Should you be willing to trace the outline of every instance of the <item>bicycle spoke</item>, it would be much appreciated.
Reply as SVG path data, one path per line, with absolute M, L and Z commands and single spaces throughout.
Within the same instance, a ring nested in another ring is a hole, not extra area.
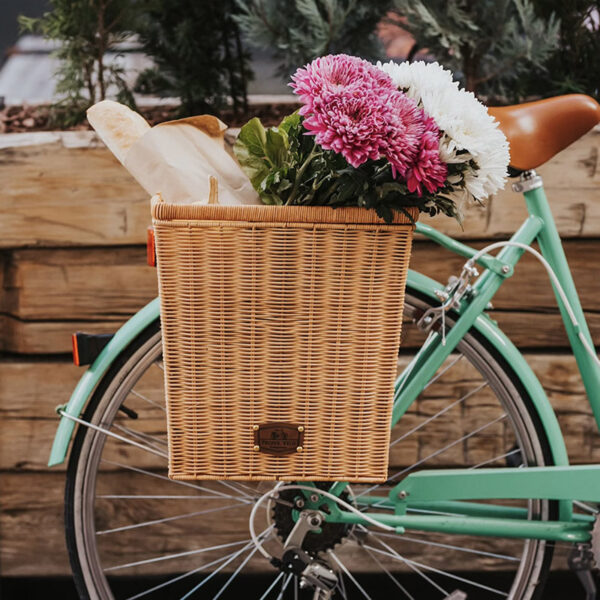
M 230 563 L 252 545 L 253 545 L 253 541 L 238 552 L 238 554 L 230 559 L 213 572 L 180 599 L 180 600 L 184 600 L 189 597 L 217 574 L 221 570 Z M 272 530 L 274 526 L 272 525 L 267 528 L 258 536 L 258 540 L 262 542 Z M 242 563 L 241 568 L 256 553 L 257 547 L 255 546 L 247 559 Z M 232 576 L 226 585 L 234 578 Z M 240 568 L 238 568 L 235 573 L 239 572 Z M 215 600 L 219 597 L 217 596 L 212 599 Z M 224 590 L 222 587 L 220 594 Z
M 218 484 L 219 483 L 239 493 L 243 496 L 250 499 L 254 498 L 256 495 L 256 491 L 243 484 L 239 482 L 235 482 L 220 480 L 218 480 Z M 244 488 L 252 493 L 250 494 L 244 491 Z
M 348 596 L 347 596 L 343 572 L 340 575 L 338 582 L 338 586 L 337 589 L 339 589 L 344 599 L 344 600 L 348 600 Z
M 485 465 L 487 465 L 508 457 L 519 453 L 521 450 L 518 448 L 515 449 L 501 455 L 497 456 L 493 458 L 479 463 L 469 468 L 471 470 L 479 468 Z
M 498 554 L 485 551 L 462 547 L 428 540 L 409 537 L 403 535 L 399 536 L 394 534 L 390 534 L 383 532 L 372 533 L 377 537 L 383 537 L 392 538 L 401 541 L 406 541 L 454 550 L 462 552 L 475 554 L 500 559 L 519 562 L 520 558 L 507 555 Z
M 164 412 L 166 412 L 166 408 L 162 405 L 155 401 L 145 396 L 138 392 L 134 389 L 133 389 L 129 392 L 131 393 L 137 397 L 158 408 Z
M 97 531 L 95 535 L 103 535 L 139 528 L 182 519 L 191 518 L 204 514 L 218 512 L 231 509 L 232 508 L 237 508 L 246 504 L 239 502 L 235 504 L 223 507 L 218 507 L 170 517 L 148 521 L 120 527 L 107 530 Z
M 148 499 L 169 500 L 210 499 L 215 500 L 217 498 L 213 495 L 206 496 L 196 495 L 125 495 L 114 495 L 109 494 L 105 495 L 97 495 L 96 499 L 133 499 L 146 500 Z
M 346 575 L 354 584 L 359 590 L 367 600 L 372 600 L 371 598 L 364 589 L 352 575 L 345 566 L 339 559 L 334 552 L 330 550 L 329 554 L 335 561 L 343 571 Z
M 256 546 L 248 555 L 232 574 L 223 586 L 217 595 L 213 597 L 213 600 L 218 600 L 229 586 L 235 578 L 256 553 L 259 550 Z M 192 592 L 189 592 L 187 595 L 183 596 L 181 600 L 184 600 L 190 596 Z
M 282 588 L 279 594 L 276 599 L 277 600 L 282 600 L 283 596 L 288 585 L 291 580 L 293 575 L 290 573 L 287 578 L 282 584 Z
M 379 549 L 363 544 L 364 547 L 381 553 L 389 556 L 404 563 L 404 564 L 415 572 L 431 585 L 446 596 L 449 596 L 449 592 L 424 573 L 418 567 L 414 562 L 401 555 L 382 540 L 377 537 L 370 531 L 367 533 L 374 538 L 376 542 L 385 548 L 389 552 L 384 552 Z
M 284 574 L 285 573 L 281 572 L 276 577 L 274 580 L 260 598 L 259 600 L 265 600 L 269 594 L 280 580 L 281 580 Z
M 162 440 L 154 436 L 144 433 L 145 432 L 136 431 L 126 426 L 124 426 L 116 422 L 113 423 L 113 428 L 117 429 L 123 433 L 127 434 L 133 437 L 146 442 L 156 449 L 162 451 L 162 447 L 164 448 L 167 444 L 166 440 Z
M 360 544 L 359 545 L 369 556 L 386 574 L 403 593 L 409 600 L 415 600 L 414 598 L 398 580 L 395 576 L 391 574 L 389 570 L 381 562 L 369 549 Z M 354 538 L 357 542 L 356 538 Z
M 99 432 L 105 435 L 141 449 L 166 459 L 168 459 L 168 454 L 137 442 L 98 426 L 79 418 L 69 414 L 62 410 L 58 413 L 62 416 L 74 421 L 79 424 Z
M 589 512 L 593 514 L 598 514 L 598 509 L 590 506 L 588 504 L 578 501 L 573 501 L 573 504 L 585 511 Z
M 250 548 L 252 544 L 251 540 L 241 550 L 237 550 L 213 561 L 170 579 L 164 582 L 135 595 L 127 598 L 126 600 L 136 600 L 153 592 L 156 591 L 192 575 L 226 560 L 231 557 L 236 557 L 246 549 Z
M 182 596 L 180 600 L 184 600 L 194 593 L 209 581 L 223 569 L 239 556 L 251 546 L 251 543 L 239 551 L 225 562 L 193 588 L 186 595 Z
M 210 493 L 217 497 L 219 497 L 236 500 L 249 504 L 251 502 L 244 498 L 232 496 L 215 490 L 194 484 L 190 482 L 170 479 L 166 476 L 139 468 L 128 465 L 124 465 L 113 461 L 102 459 L 101 462 L 115 466 L 138 473 L 163 480 L 175 484 Z
M 431 459 L 436 457 L 457 445 L 476 435 L 487 428 L 499 422 L 507 417 L 506 413 L 503 414 L 489 422 L 479 427 L 471 432 L 452 442 L 432 453 L 408 467 L 397 473 L 388 479 L 386 483 L 390 483 L 396 480 L 403 475 L 413 470 Z
M 247 539 L 241 541 L 218 545 L 205 548 L 191 550 L 177 553 L 169 554 L 164 556 L 147 559 L 110 567 L 104 569 L 105 572 L 115 571 L 138 566 L 160 562 L 207 552 L 235 546 L 246 543 L 251 540 Z
M 401 477 L 403 475 L 410 472 L 427 461 L 440 455 L 456 445 L 469 439 L 480 432 L 504 419 L 508 416 L 504 412 L 502 415 L 469 433 L 439 449 L 402 470 L 387 479 L 384 483 L 389 484 Z M 382 486 L 384 484 L 377 484 L 356 495 L 356 499 Z M 375 504 L 370 507 L 375 509 L 379 504 Z
M 439 569 L 403 557 L 400 559 L 408 564 L 424 569 L 463 583 L 494 593 L 498 595 L 507 597 L 508 593 L 485 585 L 475 581 L 467 579 Z M 365 547 L 382 554 L 394 558 L 400 558 L 396 553 L 392 554 L 381 550 L 381 549 L 370 546 L 365 546 Z
M 394 446 L 414 433 L 418 431 L 450 410 L 457 405 L 462 403 L 484 388 L 488 386 L 488 382 L 483 382 L 480 386 L 476 388 L 462 397 L 449 404 L 435 414 L 430 417 L 399 437 L 390 444 L 390 448 Z
M 458 354 L 458 356 L 450 362 L 447 366 L 442 369 L 425 385 L 424 389 L 426 389 L 441 378 L 441 377 L 463 358 L 464 354 Z

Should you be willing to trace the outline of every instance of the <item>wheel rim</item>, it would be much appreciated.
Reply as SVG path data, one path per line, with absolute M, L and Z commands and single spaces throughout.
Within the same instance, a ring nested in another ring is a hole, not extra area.
M 260 568 L 273 576 L 256 597 L 275 598 L 294 598 L 299 580 L 274 570 L 248 543 L 247 526 L 235 540 L 229 534 L 232 527 L 240 527 L 254 499 L 269 489 L 270 483 L 222 482 L 176 482 L 166 479 L 166 459 L 161 472 L 156 454 L 132 447 L 88 429 L 80 446 L 74 477 L 71 519 L 74 538 L 68 541 L 90 598 L 153 598 L 180 585 L 188 591 L 171 597 L 200 597 L 224 597 L 239 580 Z M 485 349 L 471 338 L 460 347 L 468 359 L 452 357 L 444 366 L 417 405 L 392 432 L 391 477 L 398 481 L 414 469 L 441 465 L 463 454 L 471 467 L 498 465 L 520 455 L 527 465 L 544 464 L 544 452 L 527 409 L 504 373 L 489 370 Z M 544 569 L 545 543 L 533 541 L 515 541 L 501 546 L 489 539 L 463 538 L 410 532 L 403 536 L 361 532 L 347 537 L 327 555 L 344 583 L 348 597 L 380 598 L 367 585 L 369 579 L 355 565 L 378 572 L 404 598 L 442 598 L 458 588 L 492 598 L 504 597 L 529 599 Z M 156 390 L 163 374 L 160 368 L 160 333 L 147 340 L 132 357 L 135 366 L 108 386 L 94 413 L 94 423 L 155 450 L 166 453 L 166 438 L 158 432 L 165 416 Z M 485 575 L 463 581 L 454 567 L 467 559 L 497 570 L 516 567 L 513 583 L 508 589 L 487 585 Z M 149 574 L 149 582 L 140 582 L 139 590 L 115 596 L 111 587 L 115 576 L 137 577 Z M 404 585 L 407 571 L 422 581 L 428 594 L 418 596 Z M 533 518 L 548 518 L 547 502 L 531 501 L 527 505 Z M 461 423 L 469 422 L 470 431 L 452 431 L 451 418 L 461 413 Z M 118 409 L 121 403 L 148 419 L 133 420 Z M 418 298 L 407 298 L 406 313 L 423 308 Z M 488 420 L 474 420 L 478 403 L 483 401 Z M 360 509 L 360 496 L 372 486 L 353 486 Z M 483 372 L 488 383 L 482 388 L 473 377 Z M 439 446 L 434 449 L 427 440 L 432 430 Z M 486 389 L 493 389 L 497 407 L 485 393 Z M 463 391 L 457 398 L 443 394 L 456 389 Z M 156 573 L 164 573 L 168 585 L 156 579 Z M 217 523 L 228 533 L 224 536 L 214 530 Z M 503 452 L 498 451 L 498 438 L 504 442 Z M 345 597 L 341 584 L 337 590 L 338 597 Z M 274 551 L 282 546 L 269 539 Z M 215 543 L 201 543 L 203 535 Z M 453 434 L 445 443 L 439 443 L 448 434 Z M 505 434 L 491 433 L 503 427 Z M 216 586 L 227 585 L 221 593 Z M 262 524 L 269 526 L 267 515 Z

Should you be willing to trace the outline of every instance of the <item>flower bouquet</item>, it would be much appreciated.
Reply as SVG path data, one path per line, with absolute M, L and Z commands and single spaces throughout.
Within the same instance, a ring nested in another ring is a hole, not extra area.
M 460 196 L 481 199 L 503 185 L 508 157 L 506 141 L 482 105 L 452 82 L 450 74 L 436 65 L 372 65 L 358 58 L 342 55 L 320 58 L 295 73 L 292 86 L 304 105 L 274 128 L 265 129 L 256 118 L 242 128 L 234 149 L 239 161 L 265 205 L 172 204 L 159 202 L 152 205 L 157 248 L 169 424 L 169 474 L 176 479 L 216 479 L 311 481 L 386 481 L 391 413 L 403 311 L 403 302 L 414 222 L 419 210 L 457 216 Z
M 373 209 L 389 223 L 395 211 L 406 212 L 406 207 L 412 206 L 431 215 L 442 213 L 460 219 L 460 205 L 467 199 L 481 201 L 503 187 L 509 162 L 508 143 L 494 120 L 473 94 L 459 88 L 451 73 L 436 63 L 370 63 L 359 58 L 345 55 L 330 55 L 315 60 L 295 73 L 290 84 L 302 103 L 300 110 L 283 119 L 279 126 L 265 129 L 256 117 L 242 128 L 234 149 L 237 158 L 264 204 L 293 205 L 359 206 Z

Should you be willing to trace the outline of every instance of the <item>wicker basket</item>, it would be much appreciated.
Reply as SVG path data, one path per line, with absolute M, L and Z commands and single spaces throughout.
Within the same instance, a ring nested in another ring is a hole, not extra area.
M 371 211 L 359 208 L 183 205 L 156 203 L 153 208 L 159 280 L 168 412 L 169 450 L 169 476 L 174 479 L 307 480 L 385 481 L 387 475 L 391 406 L 401 329 L 404 289 L 413 229 L 409 219 L 399 216 L 394 224 L 385 224 Z

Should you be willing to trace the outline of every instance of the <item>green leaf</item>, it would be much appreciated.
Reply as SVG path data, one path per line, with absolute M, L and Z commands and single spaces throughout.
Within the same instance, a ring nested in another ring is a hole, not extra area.
M 251 155 L 262 157 L 266 156 L 265 148 L 266 144 L 266 133 L 262 124 L 258 118 L 254 117 L 241 128 L 237 142 L 244 144 Z
M 246 145 L 238 139 L 234 145 L 234 153 L 239 163 L 243 170 L 249 178 L 255 190 L 260 193 L 260 186 L 262 181 L 269 174 L 269 165 L 264 159 L 251 153 Z
M 265 155 L 274 167 L 280 167 L 285 163 L 288 152 L 289 144 L 287 138 L 287 133 L 283 132 L 283 133 L 274 128 L 272 128 L 266 131 Z
M 301 123 L 302 117 L 296 110 L 295 112 L 287 116 L 283 119 L 279 125 L 278 129 L 285 132 L 289 137 L 291 130 L 297 130 Z

